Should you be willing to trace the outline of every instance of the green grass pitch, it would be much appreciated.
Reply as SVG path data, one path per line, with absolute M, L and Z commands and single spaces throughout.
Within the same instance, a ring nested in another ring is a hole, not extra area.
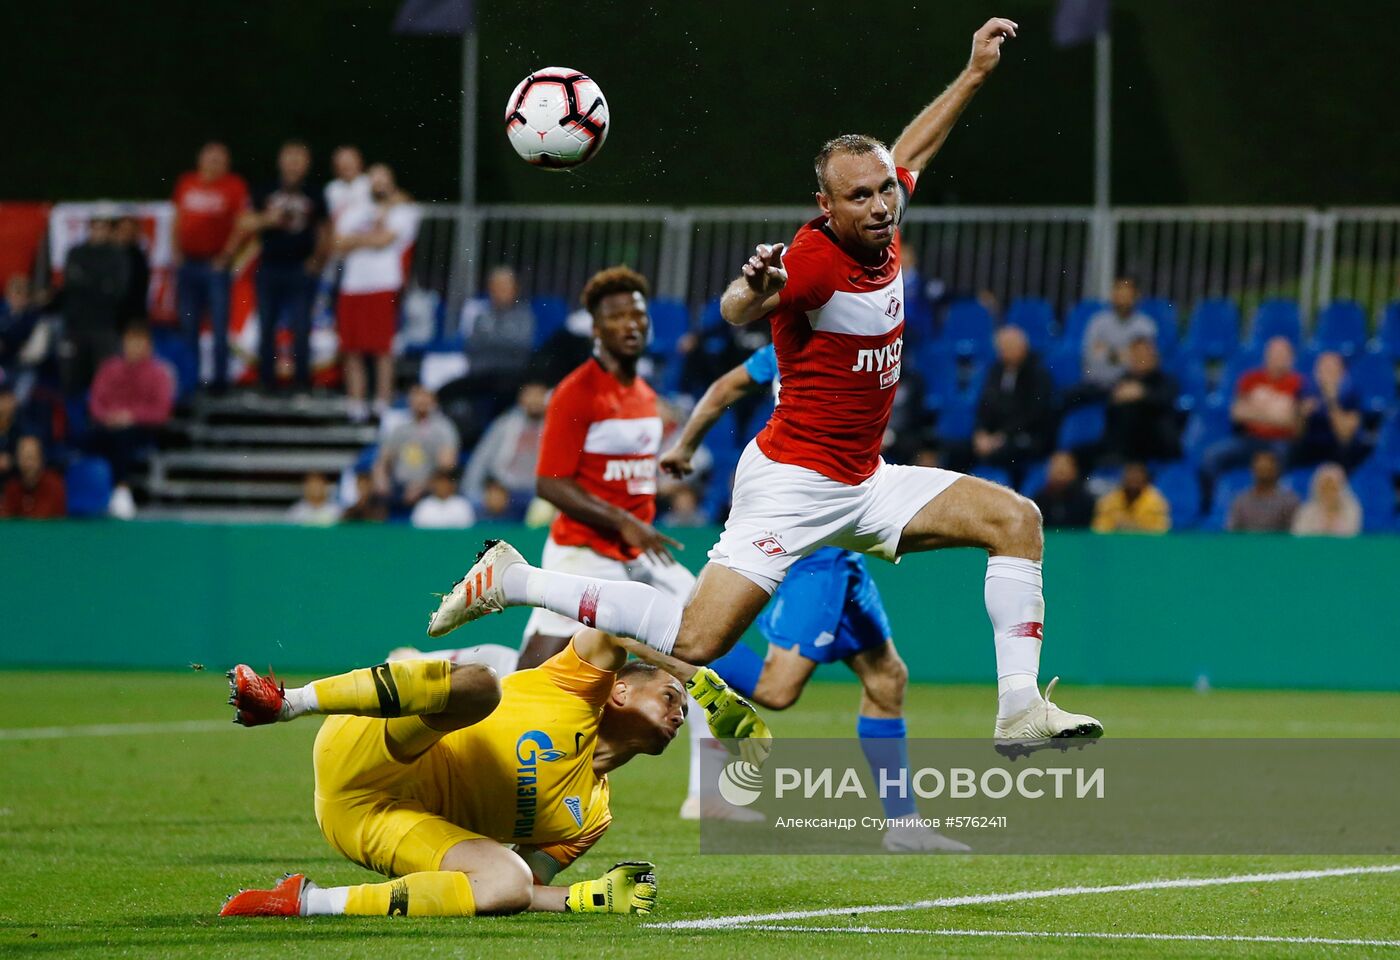
M 330 851 L 312 820 L 309 752 L 318 721 L 252 730 L 214 724 L 230 717 L 223 676 L 212 672 L 182 674 L 0 672 L 0 957 L 371 957 L 380 960 L 452 956 L 505 958 L 709 956 L 894 957 L 1398 957 L 1400 946 L 1216 940 L 1082 939 L 1068 934 L 1177 935 L 1400 941 L 1400 873 L 1070 896 L 790 921 L 791 930 L 666 930 L 655 924 L 708 917 L 909 902 L 928 898 L 1399 863 L 1394 857 L 708 857 L 697 855 L 697 826 L 675 818 L 685 784 L 685 745 L 662 759 L 640 758 L 613 776 L 615 823 L 601 844 L 563 879 L 594 875 L 618 859 L 648 858 L 658 863 L 660 906 L 650 918 L 541 915 L 453 920 L 366 918 L 235 921 L 214 916 L 225 895 L 242 886 L 266 885 L 287 870 L 303 870 L 321 884 L 364 882 L 370 875 Z M 1116 736 L 1400 736 L 1400 695 L 1072 688 L 1061 694 L 1067 706 L 1096 713 Z M 994 698 L 989 688 L 915 686 L 907 705 L 912 736 L 986 736 Z M 816 682 L 796 708 L 769 716 L 777 735 L 852 736 L 856 686 Z M 16 729 L 144 722 L 187 726 L 109 736 L 15 737 Z M 993 937 L 996 930 L 1049 936 Z M 867 932 L 803 929 L 855 926 Z

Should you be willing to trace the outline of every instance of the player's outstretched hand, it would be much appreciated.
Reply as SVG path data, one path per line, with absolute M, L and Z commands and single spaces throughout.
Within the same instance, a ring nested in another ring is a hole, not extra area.
M 724 680 L 712 669 L 701 666 L 686 684 L 686 689 L 705 712 L 708 725 L 713 735 L 733 752 L 735 744 L 742 759 L 755 766 L 763 766 L 772 750 L 772 733 L 751 704 L 726 684 Z
M 658 466 L 665 473 L 678 479 L 683 479 L 693 472 L 692 460 L 696 452 L 677 444 L 661 454 L 658 460 Z
M 630 517 L 619 530 L 621 537 L 628 545 L 640 550 L 653 561 L 665 565 L 677 563 L 668 548 L 684 549 L 683 545 L 674 539 L 658 531 L 651 525 L 634 517 Z
M 759 294 L 766 297 L 781 290 L 787 282 L 787 272 L 782 262 L 785 244 L 779 243 L 774 245 L 762 244 L 757 245 L 754 255 L 747 260 L 742 269 L 742 273 L 750 288 Z
M 972 51 L 968 67 L 976 72 L 986 75 L 993 71 L 999 63 L 1001 47 L 1006 39 L 1015 37 L 1019 25 L 1005 18 L 992 18 L 974 33 Z

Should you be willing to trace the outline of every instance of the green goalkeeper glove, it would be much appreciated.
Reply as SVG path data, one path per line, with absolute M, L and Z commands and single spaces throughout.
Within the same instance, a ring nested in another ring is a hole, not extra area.
M 761 766 L 771 753 L 772 743 L 771 731 L 749 702 L 732 690 L 716 672 L 707 667 L 700 667 L 686 684 L 687 690 L 704 711 L 711 731 L 716 738 L 722 741 L 738 741 L 738 748 L 741 758 L 755 766 Z
M 643 861 L 619 862 L 601 878 L 571 884 L 566 899 L 566 911 L 573 913 L 593 912 L 647 915 L 656 904 L 657 887 L 654 864 Z

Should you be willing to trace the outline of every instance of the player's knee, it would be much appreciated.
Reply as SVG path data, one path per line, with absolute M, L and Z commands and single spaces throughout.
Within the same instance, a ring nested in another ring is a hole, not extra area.
M 478 663 L 454 664 L 451 676 L 451 692 L 448 703 L 448 711 L 471 722 L 476 722 L 491 714 L 501 702 L 501 686 L 495 671 L 488 666 Z
M 993 533 L 989 545 L 999 552 L 1012 552 L 1022 555 L 1029 551 L 1034 553 L 1034 559 L 1038 559 L 1043 540 L 1042 519 L 1039 508 L 1032 500 L 1018 494 L 1008 493 L 1005 502 L 998 505 L 991 518 Z
M 475 907 L 478 914 L 502 915 L 524 912 L 530 908 L 533 897 L 533 879 L 527 866 L 517 858 L 515 863 L 506 861 L 488 871 L 470 873 L 475 899 Z
M 880 660 L 877 669 L 867 674 L 863 679 L 866 695 L 873 703 L 888 711 L 897 712 L 902 709 L 904 697 L 908 682 L 908 670 L 906 664 L 898 654 L 892 651 L 889 655 Z
M 751 698 L 757 705 L 776 711 L 786 710 L 797 701 L 800 691 L 791 687 L 764 687 L 761 682 L 759 686 L 755 689 Z

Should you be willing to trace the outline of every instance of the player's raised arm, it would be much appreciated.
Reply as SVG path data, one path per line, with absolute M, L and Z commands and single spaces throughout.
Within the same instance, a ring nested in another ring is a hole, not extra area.
M 762 318 L 778 306 L 780 292 L 787 282 L 787 272 L 781 258 L 786 247 L 781 243 L 773 245 L 759 244 L 754 253 L 743 265 L 740 276 L 729 285 L 721 298 L 721 314 L 730 325 L 743 326 Z
M 972 51 L 968 64 L 942 94 L 920 112 L 906 127 L 894 144 L 891 152 L 896 165 L 908 169 L 917 175 L 939 151 L 960 115 L 987 77 L 999 63 L 1001 46 L 1005 40 L 1015 36 L 1018 24 L 1003 18 L 992 18 L 974 34 Z
M 749 373 L 745 364 L 740 364 L 712 383 L 697 403 L 674 444 L 659 457 L 658 465 L 663 471 L 677 478 L 683 478 L 692 472 L 691 462 L 708 432 L 728 408 L 742 398 L 762 387 Z

